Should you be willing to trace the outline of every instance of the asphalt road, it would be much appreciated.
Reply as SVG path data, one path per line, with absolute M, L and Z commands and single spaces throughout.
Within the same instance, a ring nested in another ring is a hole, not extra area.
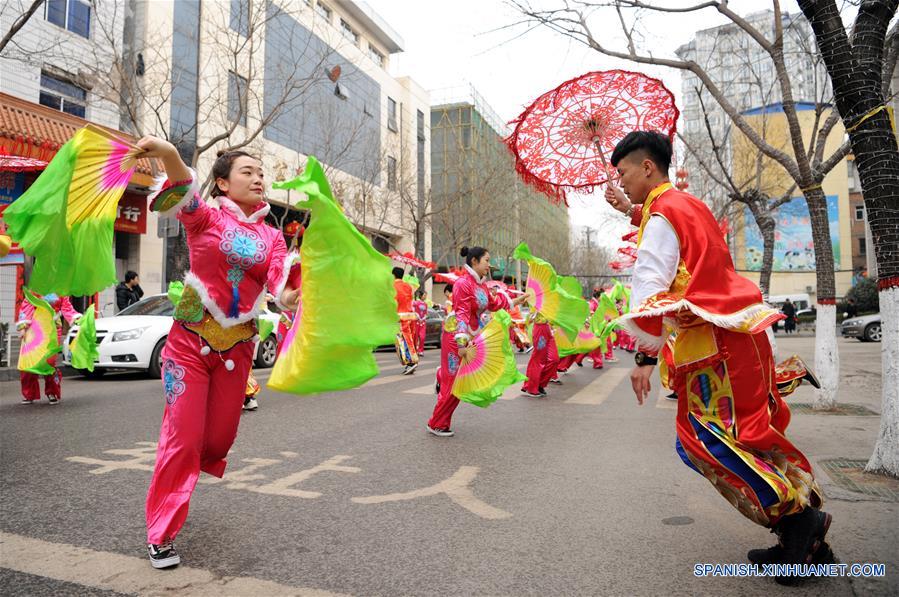
M 773 535 L 742 518 L 703 478 L 685 467 L 674 452 L 673 405 L 661 399 L 637 408 L 626 377 L 631 355 L 601 371 L 575 369 L 542 400 L 509 392 L 488 410 L 461 404 L 454 419 L 455 438 L 434 438 L 424 430 L 434 402 L 433 383 L 439 352 L 429 349 L 417 374 L 403 377 L 393 354 L 378 353 L 383 375 L 355 391 L 310 397 L 290 396 L 263 389 L 256 412 L 244 413 L 224 481 L 204 477 L 193 497 L 188 522 L 176 541 L 184 564 L 174 571 L 152 571 L 145 557 L 143 508 L 164 401 L 159 381 L 132 374 L 109 375 L 99 380 L 65 379 L 61 404 L 18 405 L 18 383 L 0 382 L 0 592 L 4 595 L 229 594 L 478 595 L 623 595 L 666 594 L 802 595 L 889 594 L 898 591 L 895 542 L 896 503 L 835 501 L 832 543 L 844 562 L 888 562 L 886 580 L 821 579 L 789 591 L 766 578 L 696 578 L 695 563 L 743 563 L 747 549 L 773 544 Z M 795 443 L 813 448 L 821 422 L 797 417 Z M 518 356 L 523 371 L 527 356 Z

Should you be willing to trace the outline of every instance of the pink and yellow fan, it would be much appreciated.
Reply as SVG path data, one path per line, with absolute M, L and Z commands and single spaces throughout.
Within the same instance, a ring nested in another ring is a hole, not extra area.
M 591 352 L 602 345 L 605 340 L 597 336 L 590 329 L 582 328 L 578 333 L 574 340 L 569 339 L 559 328 L 556 328 L 555 340 L 557 345 L 558 352 L 560 357 Z
M 619 327 L 617 320 L 619 315 L 614 301 L 608 293 L 602 293 L 598 300 L 598 307 L 594 312 L 590 319 L 590 324 L 591 332 L 602 341 L 611 338 L 614 342 L 615 338 L 614 330 Z
M 25 300 L 32 304 L 35 310 L 30 323 L 23 336 L 18 363 L 18 370 L 43 375 L 50 375 L 54 373 L 55 367 L 47 363 L 49 359 L 63 350 L 58 341 L 55 320 L 55 311 L 47 301 L 37 297 L 28 288 L 23 288 Z
M 589 314 L 589 306 L 583 298 L 569 294 L 560 283 L 559 277 L 550 263 L 531 254 L 528 245 L 522 242 L 515 250 L 512 257 L 527 261 L 529 269 L 526 290 L 528 301 L 532 308 L 561 329 L 573 340 L 583 325 Z
M 40 293 L 55 292 L 61 296 L 87 296 L 92 295 L 116 283 L 113 249 L 113 230 L 118 204 L 137 165 L 137 159 L 141 149 L 99 127 L 88 125 L 81 129 L 60 149 L 44 171 L 25 193 L 4 211 L 4 217 L 11 235 L 26 253 L 37 259 L 30 280 L 30 286 Z
M 452 392 L 459 399 L 481 407 L 487 407 L 498 399 L 508 386 L 527 379 L 518 370 L 509 338 L 509 328 L 511 324 L 511 317 L 504 309 L 494 313 L 490 322 L 486 325 L 471 339 L 469 346 L 472 350 L 471 354 L 463 359 L 454 382 Z

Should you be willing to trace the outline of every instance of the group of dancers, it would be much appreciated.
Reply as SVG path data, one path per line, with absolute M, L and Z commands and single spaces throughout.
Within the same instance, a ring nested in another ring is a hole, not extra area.
M 619 313 L 618 347 L 636 352 L 631 384 L 640 405 L 648 397 L 655 365 L 662 360 L 665 381 L 678 398 L 676 450 L 686 465 L 707 478 L 720 493 L 748 519 L 775 532 L 780 539 L 774 547 L 748 552 L 755 563 L 833 562 L 833 554 L 825 539 L 832 517 L 821 510 L 822 497 L 808 460 L 785 436 L 790 411 L 780 394 L 768 329 L 782 317 L 763 303 L 758 287 L 736 274 L 726 243 L 710 210 L 698 199 L 673 187 L 668 180 L 672 150 L 669 138 L 654 132 L 633 132 L 620 141 L 610 160 L 620 176 L 620 188 L 608 186 L 606 200 L 639 227 L 637 260 L 633 271 L 631 300 Z M 153 568 L 167 568 L 181 562 L 173 543 L 187 517 L 189 502 L 201 471 L 221 478 L 238 428 L 257 335 L 256 307 L 267 292 L 288 313 L 317 306 L 301 304 L 302 268 L 289 254 L 282 231 L 266 224 L 265 180 L 260 159 L 241 151 L 225 152 L 214 162 L 211 179 L 216 208 L 200 198 L 198 174 L 186 166 L 171 143 L 149 136 L 137 142 L 145 157 L 160 158 L 167 177 L 151 198 L 151 210 L 176 216 L 186 230 L 191 263 L 162 357 L 162 379 L 165 402 L 156 459 L 146 501 L 147 551 Z M 490 252 L 484 247 L 463 247 L 464 273 L 447 291 L 448 314 L 443 323 L 436 403 L 426 429 L 438 437 L 452 437 L 452 416 L 460 401 L 453 386 L 460 369 L 476 357 L 478 336 L 485 328 L 483 315 L 504 310 L 517 314 L 503 342 L 531 352 L 523 392 L 540 397 L 559 373 L 590 358 L 596 370 L 615 358 L 610 343 L 560 359 L 554 341 L 554 322 L 533 305 L 527 322 L 518 309 L 529 300 L 529 293 L 515 297 L 489 288 Z M 403 269 L 395 268 L 393 293 L 400 325 L 397 345 L 406 374 L 414 373 L 423 350 L 427 303 L 403 278 Z M 597 310 L 600 290 L 590 299 L 590 312 Z M 777 581 L 792 584 L 797 578 L 789 575 Z M 530 338 L 522 331 L 528 322 L 533 326 Z

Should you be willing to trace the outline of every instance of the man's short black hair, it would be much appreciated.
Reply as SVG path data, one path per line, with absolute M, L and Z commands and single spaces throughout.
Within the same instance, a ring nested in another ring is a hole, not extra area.
M 617 167 L 620 160 L 635 151 L 645 152 L 646 156 L 658 166 L 662 173 L 667 175 L 671 163 L 672 153 L 672 146 L 669 138 L 655 131 L 633 131 L 625 136 L 615 147 L 610 160 L 613 167 Z
M 135 271 L 129 270 L 125 275 L 124 279 L 126 283 L 138 277 L 138 275 Z
M 395 279 L 402 279 L 404 276 L 404 269 L 399 267 L 394 267 L 392 270 L 393 275 Z

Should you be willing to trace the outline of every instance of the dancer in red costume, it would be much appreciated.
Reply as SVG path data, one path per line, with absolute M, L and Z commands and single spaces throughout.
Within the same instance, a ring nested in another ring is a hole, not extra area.
M 463 356 L 467 355 L 469 341 L 479 331 L 481 324 L 480 316 L 485 312 L 492 312 L 522 303 L 526 300 L 526 294 L 511 301 L 504 292 L 492 297 L 486 284 L 490 270 L 490 253 L 483 247 L 462 247 L 460 254 L 465 262 L 465 275 L 452 285 L 452 312 L 444 322 L 441 346 L 441 365 L 437 372 L 438 399 L 427 427 L 428 432 L 440 437 L 452 437 L 454 433 L 451 428 L 452 415 L 459 402 L 458 398 L 452 394 L 452 387 Z
M 711 210 L 697 198 L 673 188 L 667 177 L 672 152 L 669 138 L 653 132 L 633 132 L 617 145 L 610 161 L 618 170 L 623 191 L 609 187 L 605 198 L 623 213 L 631 210 L 631 203 L 642 204 L 637 259 L 634 268 L 631 312 L 619 320 L 638 339 L 639 350 L 630 380 L 640 405 L 650 395 L 650 380 L 660 351 L 671 331 L 676 333 L 671 357 L 678 403 L 676 449 L 686 464 L 709 479 L 718 491 L 747 518 L 778 533 L 780 542 L 770 549 L 749 551 L 749 559 L 757 563 L 798 564 L 833 561 L 833 554 L 824 539 L 832 517 L 820 510 L 823 500 L 808 460 L 785 436 L 791 413 L 776 388 L 773 355 L 765 330 L 783 316 L 763 303 L 759 288 L 735 272 L 730 253 Z M 797 576 L 777 577 L 782 584 L 795 584 Z
M 32 404 L 40 400 L 40 378 L 44 379 L 44 392 L 50 404 L 57 404 L 61 399 L 61 384 L 62 376 L 57 365 L 58 353 L 47 359 L 47 363 L 55 369 L 51 375 L 40 375 L 26 371 L 20 371 L 20 380 L 22 396 L 21 404 Z M 82 316 L 72 305 L 68 297 L 51 294 L 42 296 L 35 294 L 38 298 L 42 298 L 50 304 L 55 313 L 56 333 L 59 344 L 63 344 L 62 318 L 71 326 Z M 35 309 L 34 305 L 26 300 L 21 306 L 16 327 L 20 334 L 24 335 L 25 331 L 31 324 Z
M 138 142 L 147 157 L 161 157 L 168 179 L 161 178 L 150 209 L 177 217 L 186 229 L 191 268 L 185 277 L 184 290 L 173 315 L 174 320 L 163 354 L 162 378 L 166 402 L 160 432 L 155 466 L 146 500 L 147 546 L 152 567 L 165 568 L 181 563 L 173 542 L 186 520 L 190 499 L 201 471 L 222 478 L 226 467 L 226 457 L 236 437 L 257 331 L 255 319 L 260 298 L 269 290 L 284 309 L 297 309 L 298 290 L 288 286 L 287 248 L 282 232 L 263 222 L 270 209 L 264 198 L 265 184 L 260 160 L 241 151 L 222 153 L 212 167 L 213 193 L 220 203 L 219 209 L 208 204 L 198 196 L 201 178 L 184 164 L 173 144 L 148 136 Z
M 537 312 L 534 316 L 532 339 L 533 350 L 529 360 L 526 372 L 527 379 L 522 387 L 522 392 L 532 396 L 540 397 L 546 395 L 545 387 L 552 381 L 558 379 L 558 366 L 560 361 L 554 336 L 552 326 L 542 315 Z
M 419 357 L 423 356 L 427 329 L 428 306 L 425 297 L 425 290 L 419 289 L 416 293 L 412 305 L 413 310 L 416 316 L 414 336 L 415 344 L 415 349 Z

